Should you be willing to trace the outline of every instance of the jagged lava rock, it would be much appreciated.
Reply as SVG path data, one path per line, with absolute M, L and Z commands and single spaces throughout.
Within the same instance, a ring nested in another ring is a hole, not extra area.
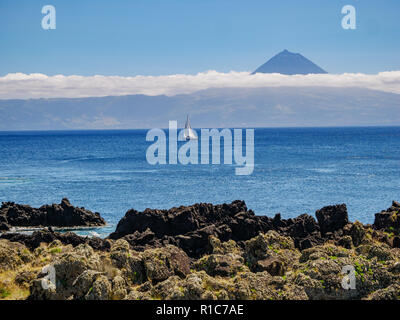
M 105 220 L 101 217 L 99 213 L 90 211 L 83 208 L 75 207 L 71 205 L 68 199 L 64 198 L 60 204 L 45 205 L 39 208 L 33 208 L 28 205 L 22 205 L 11 202 L 3 202 L 0 211 L 0 224 L 4 230 L 5 226 L 20 227 L 46 227 L 50 226 L 55 227 L 79 227 L 102 226 L 106 224 Z
M 204 254 L 211 253 L 212 249 L 209 238 L 214 237 L 222 241 L 232 240 L 242 242 L 255 237 L 261 232 L 265 233 L 272 229 L 284 235 L 292 237 L 297 248 L 304 249 L 322 243 L 319 226 L 312 216 L 305 214 L 293 219 L 281 219 L 279 214 L 272 218 L 265 216 L 256 216 L 252 210 L 248 210 L 244 201 L 237 200 L 229 204 L 214 205 L 203 203 L 166 210 L 155 210 L 147 209 L 142 212 L 130 209 L 118 224 L 115 232 L 109 235 L 109 239 L 116 239 L 123 238 L 128 241 L 135 250 L 142 251 L 151 247 L 157 247 L 169 244 L 175 245 L 182 249 L 191 257 L 198 257 Z
M 341 205 L 326 206 L 321 209 L 316 211 L 316 215 L 320 229 L 321 233 L 323 236 L 330 232 L 334 232 L 340 230 L 349 222 L 348 217 L 347 208 L 345 204 L 339 204 Z
M 214 205 L 205 203 L 195 204 L 191 206 L 183 206 L 176 208 L 172 208 L 168 210 L 147 209 L 142 212 L 139 212 L 133 209 L 129 210 L 119 222 L 114 233 L 110 234 L 110 238 L 116 239 L 132 233 L 136 231 L 143 232 L 148 228 L 154 233 L 156 237 L 162 237 L 166 235 L 173 236 L 186 233 L 197 230 L 214 223 L 220 223 L 227 222 L 239 212 L 247 212 L 247 208 L 244 202 L 237 200 L 230 204 Z
M 203 203 L 166 210 L 155 210 L 147 209 L 141 213 L 132 209 L 128 211 L 118 224 L 115 232 L 109 235 L 109 239 L 115 239 L 124 238 L 137 250 L 143 250 L 149 247 L 155 247 L 168 244 L 172 244 L 181 248 L 188 254 L 192 256 L 198 256 L 211 250 L 209 243 L 210 236 L 214 236 L 221 240 L 225 241 L 232 239 L 236 241 L 247 240 L 264 230 L 268 230 L 272 228 L 272 224 L 256 217 L 252 211 L 248 211 L 245 202 L 237 200 L 229 204 L 215 205 Z
M 375 214 L 375 220 L 373 226 L 377 229 L 393 230 L 399 231 L 400 227 L 400 219 L 399 215 L 400 207 L 400 203 L 393 200 L 392 205 L 392 206 L 387 209 Z
M 102 239 L 97 237 L 86 237 L 80 236 L 72 232 L 68 232 L 64 233 L 54 232 L 47 230 L 41 230 L 31 233 L 33 234 L 15 233 L 6 233 L 1 235 L 0 239 L 4 239 L 8 240 L 12 242 L 18 242 L 23 244 L 31 250 L 33 250 L 40 246 L 41 243 L 45 243 L 49 244 L 56 240 L 60 241 L 64 245 L 70 244 L 75 247 L 81 244 L 88 244 L 96 250 L 104 251 L 109 250 L 111 246 L 109 240 Z

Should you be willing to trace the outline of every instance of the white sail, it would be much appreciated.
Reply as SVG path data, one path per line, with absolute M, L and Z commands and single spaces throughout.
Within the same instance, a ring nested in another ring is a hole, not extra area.
M 195 131 L 191 128 L 189 118 L 189 116 L 187 116 L 187 119 L 185 124 L 184 137 L 187 140 L 195 140 L 197 139 L 197 135 Z

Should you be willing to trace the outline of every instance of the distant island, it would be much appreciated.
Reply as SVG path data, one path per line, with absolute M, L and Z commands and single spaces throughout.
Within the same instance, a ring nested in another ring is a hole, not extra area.
M 211 88 L 188 94 L 169 96 L 161 95 L 155 96 L 137 95 L 79 98 L 62 98 L 19 100 L 0 100 L 0 131 L 21 130 L 128 129 L 166 128 L 169 120 L 179 120 L 184 124 L 185 114 L 191 114 L 193 128 L 243 127 L 312 126 L 345 126 L 398 125 L 400 121 L 400 94 L 355 87 L 342 88 L 328 87 L 266 87 L 256 88 Z

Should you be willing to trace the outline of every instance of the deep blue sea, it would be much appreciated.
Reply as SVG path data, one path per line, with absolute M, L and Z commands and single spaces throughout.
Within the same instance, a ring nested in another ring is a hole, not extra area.
M 314 214 L 317 209 L 329 204 L 346 203 L 351 220 L 359 220 L 365 223 L 372 223 L 375 213 L 390 206 L 392 200 L 400 200 L 400 127 L 370 127 L 366 128 L 303 128 L 255 129 L 255 166 L 253 174 L 248 176 L 238 176 L 234 174 L 234 165 L 151 165 L 146 162 L 146 149 L 152 143 L 145 140 L 147 130 L 105 131 L 0 132 L 0 200 L 40 206 L 49 203 L 59 203 L 63 197 L 69 198 L 72 204 L 100 212 L 110 226 L 95 231 L 103 236 L 114 230 L 116 224 L 128 209 L 164 208 L 201 202 L 220 203 L 241 199 L 257 214 L 272 216 L 279 211 L 285 219 L 304 213 Z

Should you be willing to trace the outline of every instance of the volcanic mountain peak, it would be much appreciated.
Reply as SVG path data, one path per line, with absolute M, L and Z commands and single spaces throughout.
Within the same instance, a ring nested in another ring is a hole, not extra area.
M 285 49 L 273 57 L 264 64 L 254 71 L 252 74 L 261 73 L 278 73 L 287 75 L 302 74 L 326 74 L 327 72 L 321 68 L 305 57 L 298 53 L 292 53 Z

